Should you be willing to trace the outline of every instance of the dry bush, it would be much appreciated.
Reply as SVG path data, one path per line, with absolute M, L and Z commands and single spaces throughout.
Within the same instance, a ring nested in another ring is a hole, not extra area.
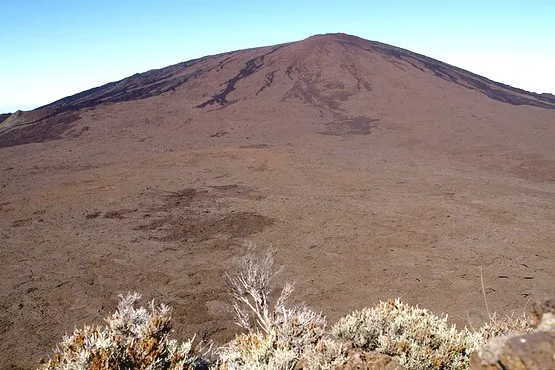
M 404 366 L 408 369 L 463 369 L 468 367 L 468 360 L 471 353 L 485 343 L 480 333 L 474 333 L 465 329 L 459 331 L 453 326 L 448 325 L 446 316 L 439 317 L 424 309 L 407 305 L 398 300 L 393 301 L 381 302 L 376 306 L 357 311 L 343 318 L 333 326 L 332 333 L 339 338 L 353 341 L 355 346 L 366 350 L 377 351 L 394 357 Z
M 331 368 L 335 364 L 341 363 L 344 358 L 343 350 L 337 342 L 326 337 L 326 319 L 322 315 L 311 310 L 302 304 L 288 307 L 288 300 L 293 290 L 293 285 L 287 282 L 273 305 L 271 301 L 271 280 L 278 272 L 273 268 L 274 260 L 272 251 L 268 251 L 262 255 L 256 255 L 252 249 L 239 260 L 235 273 L 226 276 L 238 325 L 248 330 L 248 333 L 238 334 L 236 338 L 219 350 L 220 362 L 223 367 L 229 369 L 291 369 L 298 360 L 305 359 L 309 368 L 320 369 Z
M 293 368 L 297 361 L 303 360 L 304 365 L 303 369 L 332 369 L 345 362 L 346 356 L 346 350 L 340 345 L 339 341 L 334 340 L 326 335 L 325 320 L 314 320 L 312 311 L 299 310 L 291 316 L 291 320 L 270 328 L 269 332 L 254 332 L 238 334 L 235 339 L 219 349 L 219 357 L 221 366 L 226 369 L 268 369 L 273 370 Z M 307 320 L 306 313 L 311 318 Z
M 41 364 L 40 370 L 66 370 L 135 369 L 163 369 L 172 370 L 202 367 L 203 361 L 192 354 L 192 339 L 180 344 L 175 340 L 167 338 L 171 330 L 170 315 L 170 308 L 162 304 L 158 306 L 151 302 L 148 309 L 142 307 L 136 308 L 135 304 L 141 297 L 136 293 L 130 293 L 125 296 L 121 296 L 117 311 L 106 319 L 107 326 L 86 326 L 82 329 L 77 329 L 70 335 L 65 336 L 56 349 L 53 356 Z
M 351 313 L 340 320 L 328 331 L 325 317 L 303 305 L 289 305 L 289 299 L 295 287 L 288 282 L 278 295 L 272 294 L 272 282 L 278 271 L 274 267 L 274 257 L 271 251 L 257 255 L 252 247 L 238 262 L 234 271 L 225 275 L 238 325 L 247 330 L 225 345 L 214 351 L 212 363 L 207 362 L 206 355 L 195 355 L 192 350 L 192 340 L 181 343 L 169 338 L 171 328 L 169 307 L 151 302 L 148 308 L 135 307 L 140 297 L 137 293 L 121 296 L 117 311 L 106 319 L 107 326 L 86 326 L 65 337 L 51 358 L 42 363 L 40 370 L 161 369 L 167 370 L 188 369 L 267 369 L 272 370 L 291 369 L 300 362 L 303 369 L 333 369 L 346 363 L 351 347 L 390 355 L 408 369 L 468 369 L 470 354 L 496 336 L 532 331 L 532 325 L 525 315 L 497 319 L 495 314 L 490 316 L 490 321 L 475 331 L 459 330 L 448 324 L 446 316 L 437 316 L 426 310 L 404 304 L 400 300 L 381 302 L 374 307 Z M 482 289 L 485 296 L 482 278 Z
M 389 355 L 395 358 L 408 369 L 467 369 L 469 365 L 469 357 L 472 352 L 485 345 L 492 337 L 531 331 L 532 327 L 526 315 L 517 315 L 508 316 L 502 319 L 497 319 L 495 314 L 490 316 L 490 322 L 486 323 L 478 331 L 471 331 L 466 328 L 458 330 L 447 322 L 447 316 L 437 316 L 427 310 L 405 304 L 398 299 L 394 301 L 380 302 L 377 306 L 354 312 L 338 321 L 331 329 L 332 334 L 341 339 L 352 340 L 355 347 L 375 351 Z
M 281 293 L 272 307 L 270 298 L 272 278 L 280 271 L 274 270 L 274 258 L 273 253 L 270 249 L 263 255 L 256 255 L 252 245 L 246 254 L 237 261 L 234 272 L 225 275 L 238 325 L 252 332 L 260 329 L 267 333 L 278 322 L 283 321 L 286 311 L 285 304 L 294 289 L 292 284 L 286 283 Z
M 524 313 L 518 315 L 514 314 L 506 316 L 502 319 L 498 319 L 495 313 L 490 317 L 490 321 L 485 323 L 478 331 L 482 337 L 485 344 L 495 337 L 521 333 L 526 333 L 534 330 L 534 326 L 533 326 L 529 316 Z
M 525 314 L 524 309 L 522 315 L 516 315 L 514 314 L 508 315 L 501 319 L 498 319 L 496 313 L 490 314 L 488 302 L 486 294 L 482 267 L 480 267 L 480 274 L 481 288 L 484 299 L 485 308 L 489 318 L 489 322 L 484 323 L 480 329 L 478 330 L 482 337 L 485 344 L 491 339 L 495 337 L 519 333 L 531 332 L 533 330 L 533 326 L 529 316 Z

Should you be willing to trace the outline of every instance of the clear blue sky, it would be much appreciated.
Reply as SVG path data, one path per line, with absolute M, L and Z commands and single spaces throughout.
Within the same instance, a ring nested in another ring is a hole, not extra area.
M 346 0 L 326 1 L 252 1 L 134 0 L 0 0 L 0 112 L 29 109 L 90 88 L 140 72 L 211 54 L 244 48 L 267 45 L 302 39 L 317 33 L 342 32 L 399 46 L 451 63 L 493 79 L 532 91 L 555 93 L 555 0 L 411 1 L 350 1 Z

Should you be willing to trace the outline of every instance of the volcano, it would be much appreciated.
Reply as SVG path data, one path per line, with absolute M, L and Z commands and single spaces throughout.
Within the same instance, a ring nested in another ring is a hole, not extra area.
M 279 120 L 284 118 L 282 109 L 308 115 L 313 123 L 336 122 L 338 127 L 348 125 L 369 127 L 370 116 L 379 116 L 379 111 L 399 110 L 400 106 L 419 104 L 428 108 L 446 106 L 472 100 L 474 105 L 485 98 L 512 105 L 555 109 L 555 95 L 531 93 L 496 82 L 444 63 L 403 49 L 342 34 L 312 36 L 303 41 L 209 56 L 136 75 L 65 98 L 30 112 L 19 112 L 1 117 L 0 147 L 76 136 L 71 123 L 82 117 L 80 113 L 109 104 L 158 97 L 163 105 L 176 105 L 176 114 L 187 118 L 215 116 L 215 112 L 228 115 L 232 112 L 254 111 Z M 312 118 L 316 114 L 320 120 Z
M 0 282 L 0 367 L 31 366 L 51 349 L 64 333 L 85 323 L 98 323 L 116 306 L 117 295 L 132 290 L 172 306 L 176 333 L 224 342 L 236 332 L 222 274 L 231 268 L 233 258 L 242 253 L 246 243 L 255 243 L 261 249 L 272 245 L 284 272 L 280 279 L 298 281 L 294 298 L 322 311 L 332 321 L 356 309 L 395 297 L 450 315 L 458 325 L 479 324 L 488 317 L 483 301 L 480 270 L 490 308 L 502 314 L 523 308 L 528 300 L 554 294 L 555 264 L 552 254 L 555 241 L 555 96 L 517 89 L 408 50 L 343 34 L 327 34 L 289 43 L 213 55 L 142 73 L 76 94 L 31 111 L 0 115 L 0 220 L 2 244 Z

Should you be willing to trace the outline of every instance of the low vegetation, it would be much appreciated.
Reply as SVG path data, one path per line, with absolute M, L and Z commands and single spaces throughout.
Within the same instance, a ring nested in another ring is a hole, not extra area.
M 457 329 L 448 323 L 446 316 L 437 316 L 425 309 L 404 304 L 399 300 L 380 302 L 374 307 L 354 312 L 341 319 L 329 328 L 323 315 L 303 305 L 289 305 L 289 299 L 294 289 L 293 284 L 287 283 L 274 300 L 272 292 L 272 280 L 275 275 L 273 254 L 269 252 L 258 256 L 252 248 L 237 264 L 236 270 L 225 275 L 238 325 L 243 329 L 233 340 L 217 349 L 201 344 L 193 347 L 194 338 L 181 342 L 168 338 L 171 332 L 170 307 L 151 302 L 147 307 L 136 307 L 140 297 L 136 292 L 121 296 L 117 311 L 106 319 L 106 326 L 86 326 L 63 338 L 52 356 L 40 364 L 41 370 L 90 369 L 292 369 L 335 369 L 347 364 L 352 350 L 372 351 L 390 356 L 407 369 L 468 369 L 470 354 L 487 343 L 492 337 L 510 333 L 531 331 L 531 325 L 525 316 L 511 316 L 501 320 L 492 315 L 491 321 L 477 330 Z
M 136 303 L 141 296 L 136 293 L 131 293 L 121 297 L 117 311 L 106 319 L 107 325 L 103 326 L 86 326 L 82 329 L 77 329 L 70 335 L 64 337 L 62 342 L 58 345 L 53 356 L 41 365 L 40 369 L 92 369 L 96 370 L 105 369 L 185 369 L 194 365 L 203 363 L 203 360 L 192 354 L 193 339 L 180 343 L 174 339 L 168 339 L 171 331 L 170 308 L 162 304 L 158 306 L 151 302 L 148 309 L 143 307 L 136 307 Z

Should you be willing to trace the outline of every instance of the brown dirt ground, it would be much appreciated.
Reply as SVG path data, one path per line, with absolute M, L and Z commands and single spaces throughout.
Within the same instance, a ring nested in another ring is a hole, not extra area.
M 235 81 L 235 90 L 225 96 L 229 105 L 194 108 L 207 100 L 244 64 L 244 59 L 231 59 L 210 79 L 204 77 L 190 85 L 148 99 L 104 105 L 80 110 L 80 119 L 71 123 L 72 133 L 60 139 L 0 149 L 0 368 L 32 367 L 43 356 L 48 355 L 64 333 L 86 323 L 99 323 L 116 307 L 117 295 L 131 290 L 172 306 L 176 337 L 185 338 L 195 334 L 222 344 L 237 332 L 222 276 L 247 242 L 276 249 L 278 262 L 285 267 L 278 283 L 286 279 L 298 282 L 295 298 L 324 313 L 332 322 L 348 312 L 394 297 L 450 315 L 455 323 L 478 325 L 487 317 L 482 298 L 479 274 L 482 267 L 489 307 L 502 314 L 523 310 L 529 300 L 554 295 L 555 193 L 555 111 L 535 107 L 505 104 L 397 60 L 393 63 L 388 55 L 372 54 L 359 62 L 361 50 L 311 42 L 290 46 L 295 52 L 267 56 L 263 70 Z

